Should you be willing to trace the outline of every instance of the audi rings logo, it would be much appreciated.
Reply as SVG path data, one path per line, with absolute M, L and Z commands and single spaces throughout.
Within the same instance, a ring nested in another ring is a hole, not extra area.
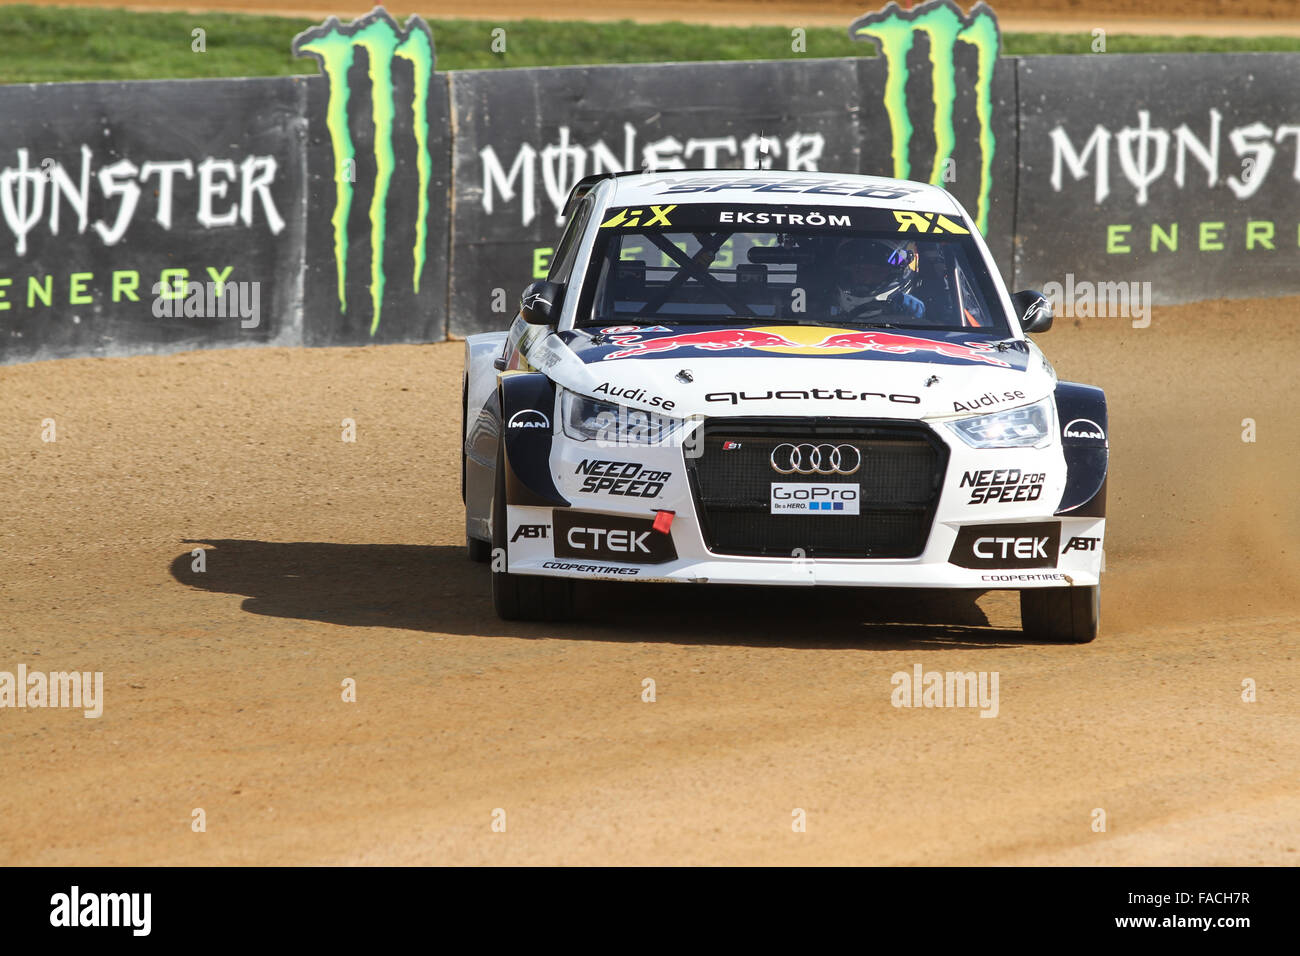
M 842 475 L 851 475 L 857 472 L 861 466 L 862 458 L 860 450 L 849 444 L 834 445 L 805 443 L 799 444 L 783 443 L 774 448 L 770 456 L 770 464 L 776 472 L 783 475 L 795 474 Z

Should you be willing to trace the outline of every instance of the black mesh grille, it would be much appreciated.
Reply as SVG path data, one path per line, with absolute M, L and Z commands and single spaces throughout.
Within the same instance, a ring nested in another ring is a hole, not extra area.
M 926 426 L 866 420 L 778 418 L 774 419 L 715 419 L 705 422 L 699 457 L 688 458 L 688 468 L 706 544 L 714 553 L 748 555 L 789 556 L 800 548 L 807 557 L 907 558 L 921 555 L 928 538 L 947 463 L 947 449 Z M 770 514 L 772 482 L 855 482 L 860 488 L 860 515 Z M 852 476 L 781 474 L 774 470 L 769 457 L 777 446 L 784 443 L 851 444 L 862 453 L 862 466 Z

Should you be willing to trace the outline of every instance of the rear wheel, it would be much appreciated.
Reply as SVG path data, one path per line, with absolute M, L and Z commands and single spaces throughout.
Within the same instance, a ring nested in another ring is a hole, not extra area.
M 512 574 L 504 570 L 507 536 L 504 453 L 502 448 L 497 459 L 492 511 L 492 551 L 501 557 L 493 563 L 491 578 L 492 599 L 495 611 L 502 620 L 537 621 L 559 621 L 571 617 L 573 604 L 573 581 L 561 578 Z
M 1099 586 L 1081 586 L 1077 587 L 1058 587 L 1021 590 L 1020 595 L 1022 629 L 1026 637 L 1037 640 L 1081 644 L 1093 641 L 1097 635 L 1099 620 Z

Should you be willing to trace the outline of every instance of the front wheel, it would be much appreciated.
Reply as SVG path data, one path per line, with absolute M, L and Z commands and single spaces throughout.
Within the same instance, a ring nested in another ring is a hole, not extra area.
M 1076 587 L 1058 587 L 1021 590 L 1020 595 L 1022 629 L 1026 637 L 1044 641 L 1081 644 L 1093 641 L 1098 634 L 1100 586 L 1080 586 Z
M 471 561 L 478 563 L 486 563 L 491 559 L 492 546 L 490 543 L 466 534 L 466 548 L 468 556 Z
M 574 586 L 571 580 L 560 578 L 513 574 L 504 569 L 507 543 L 507 520 L 505 486 L 505 463 L 503 448 L 497 458 L 492 511 L 492 557 L 491 590 L 494 609 L 501 619 L 523 621 L 558 621 L 567 619 L 572 615 Z

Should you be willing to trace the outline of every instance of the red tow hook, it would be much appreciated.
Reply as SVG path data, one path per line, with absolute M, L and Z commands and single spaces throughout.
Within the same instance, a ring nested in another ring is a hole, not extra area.
M 653 530 L 663 534 L 669 534 L 676 512 L 667 510 L 657 510 L 653 525 Z

